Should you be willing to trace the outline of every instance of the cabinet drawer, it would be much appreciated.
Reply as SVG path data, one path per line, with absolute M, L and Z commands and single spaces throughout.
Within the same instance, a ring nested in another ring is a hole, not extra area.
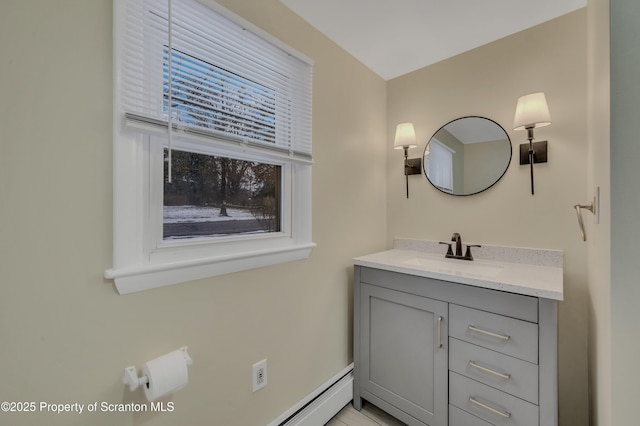
M 465 376 L 538 405 L 538 365 L 499 353 L 465 342 L 453 338 L 449 339 L 449 369 Z
M 449 405 L 449 425 L 454 426 L 492 426 L 492 424 L 485 421 L 462 410 L 452 405 Z
M 536 364 L 538 363 L 538 328 L 537 324 L 498 315 L 452 304 L 450 308 L 450 324 L 449 335 L 458 339 Z
M 449 372 L 449 400 L 450 404 L 484 420 L 492 425 L 517 426 L 539 426 L 539 415 L 538 406 L 465 377 L 453 372 Z

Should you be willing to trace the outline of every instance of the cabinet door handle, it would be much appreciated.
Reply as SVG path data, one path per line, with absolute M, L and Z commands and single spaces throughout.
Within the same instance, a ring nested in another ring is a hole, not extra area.
M 499 410 L 483 403 L 477 400 L 473 397 L 469 397 L 469 401 L 478 406 L 487 410 L 491 412 L 499 415 L 505 418 L 511 418 L 511 413 L 504 411 Z
M 437 332 L 438 348 L 442 348 L 441 331 L 443 317 L 439 315 L 438 320 L 438 328 Z
M 508 373 L 502 373 L 480 365 L 478 364 L 474 361 L 469 361 L 469 366 L 494 375 L 504 379 L 510 379 L 511 375 Z
M 510 336 L 495 333 L 475 327 L 474 325 L 469 325 L 468 328 L 471 332 L 472 331 L 483 334 L 498 338 L 506 341 L 510 339 Z

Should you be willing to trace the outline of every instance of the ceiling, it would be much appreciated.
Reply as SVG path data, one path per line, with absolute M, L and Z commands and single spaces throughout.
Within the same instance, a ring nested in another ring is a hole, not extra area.
M 586 6 L 586 0 L 279 0 L 284 4 L 383 78 L 389 80 L 515 33 Z
M 503 128 L 496 123 L 488 119 L 481 117 L 467 117 L 455 120 L 445 125 L 447 131 L 463 144 L 469 144 L 504 140 L 509 138 Z

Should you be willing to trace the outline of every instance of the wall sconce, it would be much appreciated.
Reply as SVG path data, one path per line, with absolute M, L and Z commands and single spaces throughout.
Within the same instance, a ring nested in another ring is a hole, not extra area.
M 533 138 L 533 129 L 550 125 L 551 123 L 549 111 L 545 96 L 543 92 L 539 92 L 521 96 L 518 100 L 514 120 L 514 130 L 527 130 L 528 134 L 527 138 L 530 143 L 520 145 L 520 165 L 530 164 L 531 184 L 531 194 L 534 195 L 533 163 L 547 163 L 547 141 L 532 142 Z
M 416 140 L 415 131 L 412 123 L 402 123 L 397 125 L 395 136 L 394 147 L 396 149 L 404 149 L 404 171 L 406 182 L 406 197 L 409 198 L 408 175 L 419 174 L 421 173 L 421 158 L 408 159 L 408 149 L 417 147 Z

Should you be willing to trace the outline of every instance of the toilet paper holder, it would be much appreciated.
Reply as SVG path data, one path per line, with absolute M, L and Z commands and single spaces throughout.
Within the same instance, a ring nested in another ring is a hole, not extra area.
M 130 366 L 125 368 L 123 380 L 123 383 L 129 386 L 130 391 L 134 391 L 140 386 L 148 384 L 149 380 L 147 376 L 138 377 L 136 367 L 134 366 Z M 187 346 L 183 346 L 178 350 L 182 351 L 185 358 L 186 365 L 192 365 L 193 361 L 187 352 Z

